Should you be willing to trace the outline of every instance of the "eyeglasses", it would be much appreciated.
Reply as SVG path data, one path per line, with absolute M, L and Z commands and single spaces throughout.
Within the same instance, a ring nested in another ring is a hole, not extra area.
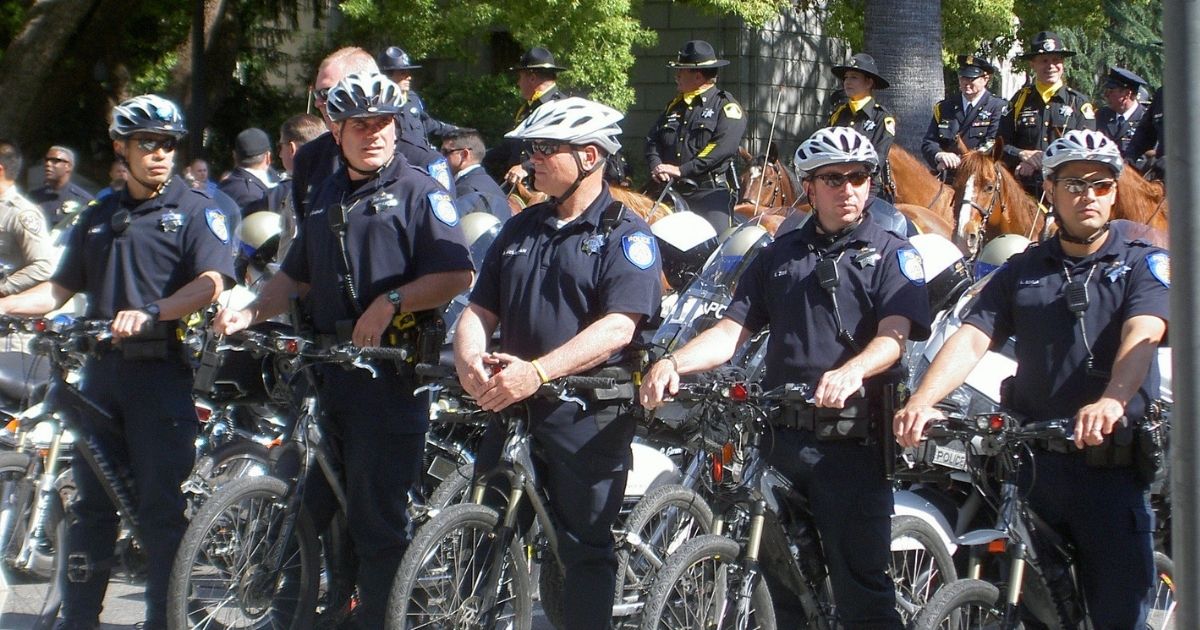
M 1113 179 L 1107 179 L 1092 181 L 1079 178 L 1065 178 L 1056 181 L 1062 184 L 1065 190 L 1069 193 L 1075 195 L 1085 195 L 1089 189 L 1094 190 L 1097 196 L 1104 196 L 1109 194 L 1115 187 L 1117 182 Z
M 160 137 L 156 138 L 147 138 L 135 139 L 137 147 L 144 152 L 151 153 L 161 149 L 168 153 L 175 151 L 178 145 L 178 139 L 171 137 Z
M 323 102 L 327 101 L 328 96 L 332 88 L 330 87 L 313 90 L 313 95 L 315 100 Z
M 443 147 L 439 150 L 442 155 L 447 157 L 454 153 L 460 151 L 464 151 L 468 149 L 464 148 L 451 148 Z
M 110 220 L 110 226 L 115 236 L 120 236 L 129 226 L 132 220 L 131 212 L 127 209 L 122 208 L 113 214 Z
M 570 148 L 570 144 L 545 140 L 530 140 L 525 142 L 524 149 L 531 155 L 539 155 L 543 157 L 548 157 L 556 153 L 560 153 L 563 146 Z
M 54 165 L 63 164 L 69 164 L 70 160 L 53 157 L 46 157 L 43 162 Z
M 871 173 L 867 171 L 856 171 L 849 173 L 827 173 L 816 175 L 816 179 L 820 180 L 827 186 L 831 188 L 841 188 L 848 181 L 854 186 L 860 186 L 867 182 L 871 177 Z

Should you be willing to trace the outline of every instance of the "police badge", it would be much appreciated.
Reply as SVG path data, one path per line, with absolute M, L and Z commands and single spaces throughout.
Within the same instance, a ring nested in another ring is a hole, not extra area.
M 439 191 L 427 194 L 434 216 L 440 221 L 450 226 L 456 226 L 459 221 L 458 212 L 448 194 L 444 192 Z
M 1170 264 L 1169 255 L 1164 252 L 1155 252 L 1146 257 L 1148 268 L 1152 276 L 1162 284 L 1165 288 L 1170 288 Z
M 706 108 L 701 114 L 701 118 L 709 118 L 715 115 L 715 110 L 711 108 Z
M 624 254 L 628 261 L 640 269 L 649 269 L 654 263 L 656 259 L 656 246 L 654 238 L 643 232 L 639 231 L 622 237 L 622 245 Z
M 177 232 L 181 226 L 183 221 L 183 217 L 180 213 L 172 212 L 167 212 L 162 214 L 159 220 L 159 230 L 170 233 Z
M 923 263 L 919 254 L 915 249 L 909 248 L 902 248 L 897 251 L 897 256 L 900 270 L 903 276 L 909 280 L 911 284 L 918 286 L 923 286 L 926 281 L 924 274 Z
M 205 208 L 205 220 L 211 232 L 224 244 L 228 244 L 230 235 L 225 215 L 220 209 L 214 208 Z

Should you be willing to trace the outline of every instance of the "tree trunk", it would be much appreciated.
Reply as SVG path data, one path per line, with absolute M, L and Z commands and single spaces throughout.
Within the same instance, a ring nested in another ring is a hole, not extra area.
M 941 3 L 937 0 L 867 0 L 865 7 L 865 48 L 877 61 L 881 75 L 888 79 L 890 87 L 876 96 L 895 113 L 897 120 L 897 143 L 918 156 L 920 143 L 931 118 L 933 104 L 944 98 L 945 90 L 941 59 L 942 37 Z
M 84 20 L 100 0 L 36 0 L 29 10 L 27 21 L 19 34 L 13 39 L 0 60 L 0 94 L 9 95 L 0 111 L 0 137 L 19 137 L 25 126 L 26 119 L 34 109 L 41 106 L 39 96 L 54 71 L 56 63 Z

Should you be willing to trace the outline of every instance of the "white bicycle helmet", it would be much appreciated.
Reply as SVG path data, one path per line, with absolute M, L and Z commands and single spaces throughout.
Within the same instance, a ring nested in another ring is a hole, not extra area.
M 1112 168 L 1115 176 L 1119 176 L 1124 166 L 1119 146 L 1101 132 L 1088 130 L 1072 130 L 1051 143 L 1045 151 L 1042 163 L 1043 178 L 1049 179 L 1058 168 L 1070 162 L 1089 161 L 1102 163 Z
M 245 218 L 237 228 L 237 232 L 243 255 L 249 260 L 264 266 L 269 263 L 274 261 L 279 246 L 282 229 L 282 218 L 279 213 L 268 211 L 259 211 L 251 214 Z
M 869 139 L 850 127 L 827 127 L 819 130 L 802 143 L 796 151 L 794 157 L 794 167 L 801 173 L 810 174 L 820 168 L 831 164 L 864 163 L 871 165 L 873 169 L 878 167 L 879 161 L 877 152 Z
M 975 272 L 976 278 L 981 278 L 1004 264 L 1012 256 L 1026 250 L 1032 242 L 1023 236 L 1015 234 L 1002 234 L 989 241 L 984 247 L 975 263 Z
M 328 94 L 326 110 L 329 117 L 334 123 L 353 118 L 362 118 L 398 114 L 401 110 L 401 96 L 399 87 L 387 77 L 378 73 L 356 73 L 346 77 L 332 88 Z
M 137 132 L 145 132 L 181 138 L 187 134 L 183 116 L 178 106 L 171 101 L 156 95 L 150 94 L 131 98 L 114 107 L 112 119 L 109 129 L 110 138 L 116 140 L 130 136 Z
M 622 131 L 618 123 L 624 118 L 623 114 L 608 106 L 579 97 L 570 97 L 541 105 L 505 137 L 526 140 L 554 140 L 579 146 L 588 145 L 597 145 L 609 155 L 615 155 L 621 148 L 619 137 Z

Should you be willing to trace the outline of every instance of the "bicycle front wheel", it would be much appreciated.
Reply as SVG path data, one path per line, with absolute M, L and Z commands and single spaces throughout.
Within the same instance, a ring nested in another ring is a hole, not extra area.
M 954 582 L 957 578 L 956 568 L 942 540 L 927 522 L 912 516 L 897 516 L 892 519 L 891 559 L 890 572 L 897 594 L 897 608 L 904 622 L 910 622 L 930 600 L 935 592 L 946 584 Z
M 171 627 L 221 630 L 243 628 L 297 629 L 311 626 L 315 612 L 320 566 L 320 546 L 311 521 L 302 509 L 292 515 L 286 512 L 283 498 L 289 490 L 288 484 L 276 477 L 241 477 L 231 481 L 215 492 L 190 523 L 176 557 L 168 593 L 168 613 Z
M 1173 562 L 1170 557 L 1160 552 L 1155 552 L 1155 565 L 1156 579 L 1148 596 L 1149 608 L 1147 623 L 1147 627 L 1153 630 L 1174 630 L 1177 626 L 1175 616 L 1177 605 L 1175 590 L 1174 571 Z
M 984 581 L 973 579 L 960 579 L 939 589 L 926 607 L 917 617 L 912 627 L 916 630 L 974 630 L 1002 627 L 1003 613 L 996 607 L 1000 595 L 997 587 Z
M 447 507 L 420 529 L 405 554 L 391 591 L 386 627 L 390 630 L 415 630 L 429 628 L 509 628 L 517 630 L 530 630 L 532 623 L 532 598 L 530 577 L 521 545 L 514 537 L 503 555 L 496 592 L 486 592 L 492 568 L 488 560 L 498 518 L 495 510 L 476 504 L 466 503 Z M 494 595 L 494 605 L 487 607 L 483 601 Z
M 705 535 L 690 540 L 672 554 L 657 575 L 642 613 L 641 630 L 689 630 L 699 628 L 710 630 L 734 629 L 739 630 L 774 630 L 776 624 L 771 597 L 765 582 L 760 575 L 748 575 L 738 561 L 741 549 L 737 542 L 719 535 Z M 750 596 L 743 606 L 741 595 L 748 591 Z

